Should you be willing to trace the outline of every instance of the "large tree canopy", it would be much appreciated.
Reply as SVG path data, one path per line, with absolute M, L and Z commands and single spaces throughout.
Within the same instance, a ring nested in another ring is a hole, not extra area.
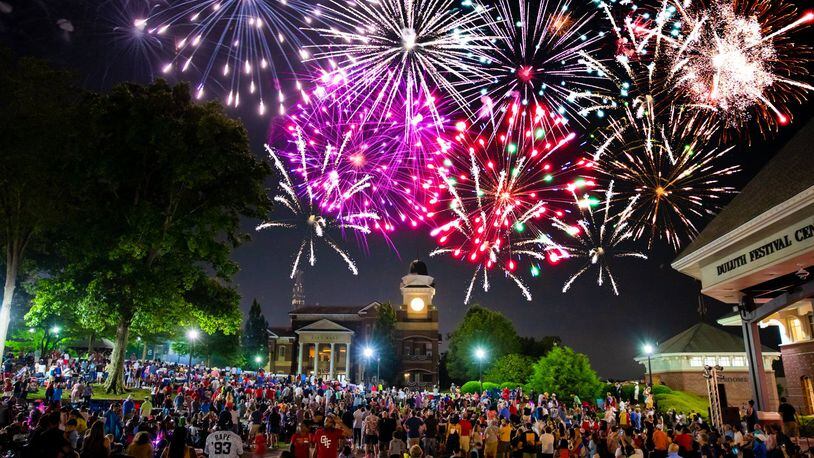
M 541 358 L 534 364 L 533 373 L 528 385 L 533 390 L 537 392 L 544 392 L 555 393 L 563 400 L 575 394 L 584 400 L 592 400 L 601 391 L 602 385 L 595 371 L 591 367 L 587 355 L 575 352 L 567 346 L 556 346 L 545 356 Z
M 519 352 L 519 341 L 518 336 L 511 321 L 499 312 L 493 311 L 478 305 L 473 305 L 468 310 L 460 324 L 449 336 L 449 348 L 446 359 L 447 370 L 451 379 L 460 382 L 477 378 L 479 374 L 479 366 L 474 354 L 475 347 L 481 346 L 485 351 L 487 360 L 483 362 L 483 370 L 487 368 L 491 362 L 505 355 Z
M 507 354 L 493 362 L 485 372 L 483 378 L 486 381 L 497 383 L 511 382 L 520 385 L 526 384 L 532 373 L 533 365 L 535 360 L 532 357 L 519 354 Z
M 102 327 L 111 326 L 117 331 L 106 390 L 121 393 L 124 355 L 131 329 L 139 335 L 171 331 L 179 326 L 195 325 L 210 334 L 220 330 L 228 334 L 238 331 L 241 321 L 238 295 L 228 282 L 238 268 L 230 258 L 231 251 L 249 237 L 240 230 L 240 217 L 263 218 L 271 206 L 263 184 L 271 169 L 250 153 L 246 131 L 239 122 L 227 117 L 218 103 L 194 104 L 186 84 L 172 87 L 161 81 L 146 87 L 127 83 L 116 87 L 108 94 L 92 96 L 85 107 L 81 149 L 82 160 L 74 174 L 82 186 L 80 207 L 83 229 L 66 235 L 68 240 L 60 247 L 64 258 L 70 260 L 63 268 L 38 282 L 33 313 L 42 308 L 63 309 L 74 307 L 80 315 Z
M 9 327 L 11 308 L 21 271 L 32 259 L 31 254 L 41 248 L 47 249 L 69 209 L 64 198 L 67 190 L 65 167 L 72 162 L 71 151 L 75 136 L 76 108 L 83 93 L 72 84 L 72 79 L 67 73 L 53 69 L 43 62 L 33 59 L 15 59 L 6 51 L 0 48 L 0 156 L 0 244 L 2 248 L 0 262 L 5 269 L 3 294 L 0 309 L 0 356 L 3 352 Z M 33 271 L 42 267 L 29 265 Z
M 396 356 L 396 325 L 397 319 L 395 311 L 389 303 L 384 303 L 376 305 L 377 318 L 374 324 L 371 335 L 371 346 L 375 349 L 380 379 L 392 382 L 395 382 L 400 370 Z M 372 370 L 373 366 L 367 365 Z

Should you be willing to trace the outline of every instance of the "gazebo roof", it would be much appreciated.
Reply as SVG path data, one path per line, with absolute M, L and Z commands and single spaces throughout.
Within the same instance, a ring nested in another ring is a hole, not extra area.
M 654 351 L 655 354 L 700 353 L 745 352 L 745 346 L 742 338 L 718 327 L 706 323 L 700 322 L 661 343 Z M 763 346 L 763 352 L 777 352 L 773 348 Z

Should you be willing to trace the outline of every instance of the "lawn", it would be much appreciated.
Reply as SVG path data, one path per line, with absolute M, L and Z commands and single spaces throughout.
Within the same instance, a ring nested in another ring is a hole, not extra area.
M 669 392 L 656 394 L 655 399 L 659 410 L 663 412 L 674 409 L 677 412 L 682 412 L 687 414 L 692 413 L 697 413 L 706 419 L 708 416 L 708 398 L 691 393 L 673 390 Z
M 132 399 L 139 401 L 143 400 L 145 397 L 150 396 L 151 392 L 149 389 L 132 389 L 126 393 L 121 395 L 108 394 L 104 392 L 103 386 L 98 384 L 93 384 L 93 394 L 92 399 L 102 401 L 120 401 L 125 400 L 128 396 L 132 396 Z M 45 387 L 40 387 L 36 393 L 29 393 L 28 398 L 34 400 L 41 399 L 45 399 Z M 68 399 L 71 393 L 67 390 L 63 392 L 63 399 Z

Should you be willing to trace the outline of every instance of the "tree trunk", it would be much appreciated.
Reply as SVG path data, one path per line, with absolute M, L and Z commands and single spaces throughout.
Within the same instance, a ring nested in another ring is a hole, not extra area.
M 146 341 L 143 345 L 141 361 L 146 361 L 148 347 L 147 349 L 147 344 Z
M 2 305 L 0 305 L 0 361 L 3 355 L 7 338 L 10 319 L 11 306 L 15 290 L 19 264 L 19 254 L 12 248 L 13 244 L 7 246 L 6 269 L 6 274 L 4 292 L 2 300 Z
M 122 394 L 126 391 L 124 383 L 124 364 L 126 348 L 128 340 L 130 320 L 127 317 L 128 313 L 124 312 L 117 327 L 116 336 L 110 363 L 107 369 L 108 373 L 108 378 L 104 387 L 106 393 L 111 394 Z
M 88 346 L 87 350 L 88 358 L 93 354 L 94 347 L 93 346 L 95 334 L 95 331 L 91 331 L 90 335 L 89 336 Z

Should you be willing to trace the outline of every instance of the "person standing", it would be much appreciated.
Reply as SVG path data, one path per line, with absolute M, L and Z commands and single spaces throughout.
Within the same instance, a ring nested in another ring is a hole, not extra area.
M 330 414 L 324 419 L 324 426 L 316 431 L 313 437 L 313 441 L 315 445 L 315 458 L 338 458 L 340 448 L 343 444 L 343 440 L 347 434 L 336 421 L 334 415 Z
M 754 405 L 754 400 L 749 400 L 748 405 L 746 411 L 746 418 L 745 418 L 747 426 L 747 433 L 753 433 L 758 420 L 757 411 Z
M 208 458 L 238 458 L 244 453 L 242 439 L 233 431 L 234 427 L 231 413 L 225 409 L 221 413 L 218 419 L 217 431 L 212 433 L 207 437 L 205 445 L 204 452 Z
M 539 439 L 542 458 L 552 458 L 554 454 L 555 438 L 553 434 L 550 426 L 545 428 L 544 433 L 540 435 Z
M 781 397 L 778 411 L 782 417 L 783 425 L 783 434 L 792 438 L 799 436 L 799 427 L 796 416 L 796 410 L 792 405 L 788 403 L 786 397 Z

